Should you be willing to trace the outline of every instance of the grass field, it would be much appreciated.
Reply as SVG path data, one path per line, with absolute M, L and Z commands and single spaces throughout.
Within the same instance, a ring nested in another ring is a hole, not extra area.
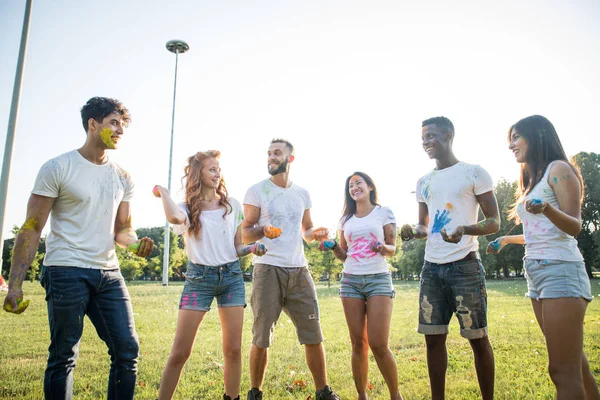
M 535 321 L 529 300 L 523 297 L 527 287 L 523 281 L 488 281 L 489 305 L 489 332 L 496 359 L 496 399 L 551 399 L 555 393 L 547 372 L 547 355 L 542 335 Z M 0 312 L 0 399 L 43 399 L 42 385 L 49 338 L 43 290 L 38 283 L 25 283 L 24 290 L 32 302 L 27 312 L 19 316 Z M 154 283 L 131 283 L 130 288 L 141 347 L 136 399 L 154 399 L 157 395 L 161 373 L 167 359 L 174 336 L 178 302 L 182 284 L 174 283 L 167 288 Z M 396 282 L 397 295 L 395 299 L 390 344 L 397 361 L 401 391 L 406 399 L 425 399 L 429 397 L 424 340 L 416 331 L 417 323 L 418 282 Z M 286 315 L 282 314 L 277 327 L 264 388 L 266 399 L 305 399 L 315 392 L 303 355 L 304 351 L 297 342 L 293 325 Z M 194 351 L 184 370 L 175 398 L 182 399 L 220 399 L 223 393 L 222 376 L 222 354 L 220 348 L 220 326 L 217 313 L 211 310 L 200 328 Z M 319 284 L 318 289 L 330 384 L 344 399 L 356 399 L 350 364 L 350 342 L 336 286 L 328 288 Z M 74 399 L 105 399 L 109 362 L 106 346 L 97 337 L 92 324 L 86 319 L 79 360 L 75 375 Z M 448 340 L 449 356 L 447 399 L 478 399 L 479 393 L 470 347 L 459 335 L 457 320 L 453 319 Z M 592 290 L 596 299 L 589 306 L 585 322 L 585 347 L 594 375 L 600 378 L 600 280 L 593 280 Z M 243 356 L 242 399 L 249 388 L 248 353 L 251 341 L 251 311 L 248 307 L 245 317 L 243 341 Z M 387 399 L 387 389 L 372 357 L 370 361 L 371 399 Z M 297 379 L 310 382 L 305 389 L 292 384 Z

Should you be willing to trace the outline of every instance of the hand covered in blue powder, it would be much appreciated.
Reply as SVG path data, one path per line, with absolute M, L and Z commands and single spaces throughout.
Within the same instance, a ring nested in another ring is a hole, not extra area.
M 328 251 L 333 249 L 336 245 L 336 244 L 335 240 L 327 240 L 323 241 L 319 244 L 318 249 L 321 251 Z
M 442 239 L 446 242 L 451 243 L 459 243 L 462 238 L 464 234 L 464 227 L 462 226 L 457 226 L 455 230 L 450 234 L 447 233 L 445 228 L 442 229 L 441 232 Z
M 540 199 L 535 198 L 535 199 L 528 200 L 525 205 L 525 210 L 533 214 L 538 214 L 543 213 L 548 203 L 547 202 Z
M 441 233 L 442 229 L 452 220 L 449 216 L 449 211 L 444 209 L 441 215 L 439 210 L 437 210 L 435 215 L 434 218 L 434 223 L 432 228 L 431 233 Z
M 493 241 L 489 242 L 487 247 L 486 250 L 486 254 L 497 254 L 502 250 L 505 245 L 504 241 L 504 237 L 499 237 Z

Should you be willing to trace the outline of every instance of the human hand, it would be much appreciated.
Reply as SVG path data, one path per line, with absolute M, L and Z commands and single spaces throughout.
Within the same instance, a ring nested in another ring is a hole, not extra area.
M 129 244 L 128 248 L 131 252 L 139 257 L 147 257 L 151 253 L 154 248 L 154 243 L 152 239 L 147 237 L 144 237 L 136 242 Z
M 271 225 L 267 225 L 263 227 L 263 230 L 264 236 L 270 239 L 274 239 L 278 237 L 282 234 L 282 232 L 281 228 L 278 228 Z
M 153 187 L 152 192 L 153 193 L 155 197 L 159 198 L 162 197 L 162 191 L 167 192 L 168 192 L 165 188 L 159 185 L 157 185 Z
M 329 232 L 327 228 L 321 227 L 313 230 L 313 239 L 317 241 L 323 241 L 327 239 L 328 239 Z
M 400 232 L 400 236 L 403 241 L 408 241 L 414 238 L 416 234 L 416 228 L 408 224 L 406 224 L 401 227 Z
M 334 249 L 337 244 L 335 241 L 336 240 L 327 240 L 323 241 L 319 244 L 318 249 L 321 251 L 328 251 Z
M 9 289 L 4 301 L 3 309 L 7 312 L 17 314 L 23 313 L 30 303 L 29 299 L 23 301 L 23 293 L 20 287 L 15 289 Z
M 445 228 L 442 229 L 440 233 L 441 233 L 442 238 L 445 242 L 452 243 L 459 243 L 462 238 L 464 234 L 464 227 L 462 226 L 457 226 L 455 230 L 450 234 L 448 234 Z
M 503 248 L 506 244 L 504 241 L 504 236 L 500 237 L 499 237 L 493 241 L 489 242 L 487 247 L 486 250 L 486 254 L 498 254 Z
M 267 250 L 265 245 L 261 243 L 254 243 L 250 248 L 251 253 L 252 253 L 257 256 L 262 256 L 267 253 Z
M 525 207 L 526 211 L 527 211 L 533 214 L 539 214 L 543 213 L 548 203 L 545 201 L 535 198 L 537 199 L 533 199 L 526 201 Z

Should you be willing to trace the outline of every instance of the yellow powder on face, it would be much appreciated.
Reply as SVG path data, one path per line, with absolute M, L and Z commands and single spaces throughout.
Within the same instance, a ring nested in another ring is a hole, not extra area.
M 109 128 L 104 128 L 100 133 L 100 137 L 103 143 L 110 149 L 114 149 L 117 147 L 116 146 L 112 139 L 113 131 Z

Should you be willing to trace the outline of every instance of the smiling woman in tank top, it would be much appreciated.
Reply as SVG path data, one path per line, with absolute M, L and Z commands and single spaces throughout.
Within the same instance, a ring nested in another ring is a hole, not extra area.
M 587 305 L 592 299 L 590 283 L 575 237 L 581 230 L 581 204 L 583 197 L 583 181 L 579 170 L 569 162 L 553 125 L 544 117 L 536 115 L 522 119 L 511 127 L 508 133 L 509 148 L 521 166 L 519 189 L 516 194 L 517 198 L 510 215 L 512 219 L 523 224 L 523 234 L 500 237 L 488 246 L 488 253 L 499 253 L 506 244 L 525 244 L 524 266 L 528 287 L 527 296 L 531 298 L 534 313 L 545 337 L 549 356 L 549 374 L 557 390 L 557 399 L 599 399 L 600 395 L 583 349 L 583 323 Z

